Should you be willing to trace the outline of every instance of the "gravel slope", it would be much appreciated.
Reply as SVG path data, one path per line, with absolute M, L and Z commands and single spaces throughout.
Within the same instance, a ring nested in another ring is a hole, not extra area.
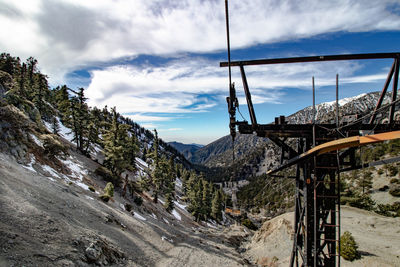
M 346 206 L 343 206 L 341 210 L 341 232 L 347 231 L 351 232 L 359 246 L 359 250 L 362 256 L 361 259 L 351 262 L 341 259 L 341 266 L 400 266 L 400 218 L 394 218 L 381 216 L 375 213 Z M 261 229 L 253 236 L 252 241 L 244 245 L 247 250 L 245 255 L 254 262 L 271 262 L 275 256 L 278 260 L 279 266 L 288 266 L 290 259 L 290 255 L 292 247 L 293 222 L 294 220 L 293 213 L 286 213 L 265 222 Z
M 180 210 L 182 221 L 178 221 L 174 216 L 164 213 L 161 204 L 148 203 L 147 209 L 138 209 L 134 210 L 140 216 L 134 216 L 120 207 L 124 200 L 116 195 L 113 202 L 105 203 L 98 199 L 98 195 L 73 184 L 67 184 L 64 180 L 54 177 L 50 178 L 33 170 L 26 169 L 9 156 L 0 152 L 0 266 L 169 266 L 241 266 L 246 265 L 229 239 L 229 235 L 222 235 L 220 231 L 198 225 L 192 222 L 188 214 Z M 92 177 L 86 177 L 100 188 L 104 187 L 104 182 L 96 180 Z M 89 174 L 96 167 L 94 161 L 87 166 Z M 145 213 L 151 209 L 156 216 Z M 77 158 L 83 164 L 84 158 Z M 35 164 L 32 169 L 40 169 Z

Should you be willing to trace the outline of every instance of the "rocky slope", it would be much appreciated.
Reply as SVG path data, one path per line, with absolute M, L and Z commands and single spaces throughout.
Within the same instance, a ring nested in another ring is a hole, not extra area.
M 122 197 L 123 189 L 116 187 L 114 197 L 108 202 L 103 202 L 99 197 L 103 192 L 106 182 L 96 171 L 101 165 L 95 161 L 101 162 L 101 148 L 97 147 L 91 155 L 96 161 L 78 153 L 70 141 L 67 129 L 61 130 L 61 137 L 56 140 L 57 147 L 64 152 L 57 154 L 49 154 L 47 140 L 49 131 L 44 124 L 38 125 L 17 109 L 9 105 L 3 105 L 0 109 L 0 195 L 0 266 L 171 266 L 242 266 L 246 263 L 236 249 L 238 245 L 237 238 L 230 233 L 223 234 L 221 226 L 211 223 L 196 223 L 185 208 L 185 203 L 179 199 L 182 194 L 181 181 L 176 181 L 177 198 L 174 210 L 169 214 L 163 206 L 163 199 L 161 195 L 158 203 L 154 203 L 147 192 L 132 192 Z M 146 172 L 146 163 L 137 158 L 139 171 L 143 176 Z M 139 175 L 129 173 L 128 178 L 135 180 Z M 135 202 L 137 198 L 143 199 L 142 203 Z
M 162 205 L 152 203 L 147 195 L 142 195 L 144 202 L 139 206 L 116 194 L 111 202 L 105 203 L 99 199 L 98 193 L 87 190 L 87 185 L 92 185 L 99 193 L 106 183 L 92 174 L 97 164 L 73 152 L 69 161 L 87 171 L 82 180 L 69 176 L 71 181 L 67 182 L 61 173 L 38 163 L 30 165 L 20 164 L 11 156 L 0 152 L 0 266 L 172 266 L 242 266 L 244 263 L 228 236 L 221 235 L 216 226 L 201 225 L 193 222 L 191 217 L 185 210 L 183 205 L 177 206 L 172 214 L 166 212 Z M 133 206 L 131 212 L 125 209 L 127 202 Z

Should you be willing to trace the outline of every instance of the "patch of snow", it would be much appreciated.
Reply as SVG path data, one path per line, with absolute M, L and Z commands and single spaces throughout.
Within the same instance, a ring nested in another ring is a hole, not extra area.
M 94 147 L 95 152 L 97 152 L 98 153 L 103 151 L 103 150 L 97 143 Z
M 182 188 L 182 182 L 177 176 L 175 180 L 175 185 L 180 188 Z
M 86 198 L 90 200 L 95 200 L 93 198 L 89 196 L 85 196 Z
M 138 157 L 135 158 L 138 163 L 147 168 L 148 168 L 148 164 Z
M 69 142 L 74 143 L 73 140 L 72 142 L 74 136 L 73 135 L 72 130 L 69 128 L 64 126 L 58 117 L 57 119 L 59 126 L 59 132 L 60 136 L 61 136 L 69 141 Z
M 41 147 L 43 147 L 43 143 L 42 142 L 36 135 L 32 134 L 30 134 L 30 137 L 33 139 L 34 143 Z
M 79 181 L 72 181 L 73 183 L 82 188 L 86 190 L 89 190 L 89 187 L 85 184 Z
M 27 165 L 29 166 L 22 165 L 23 168 L 24 166 L 24 168 L 33 172 L 37 172 L 36 171 L 32 166 L 32 164 Z
M 164 222 L 168 224 L 169 225 L 170 224 L 169 221 L 164 218 L 163 217 Z
M 215 229 L 217 229 L 217 227 L 215 225 L 211 224 L 208 222 L 206 223 L 208 227 Z
M 150 216 L 154 218 L 155 219 L 157 219 L 157 217 L 153 212 Z
M 134 213 L 134 217 L 143 221 L 146 221 L 146 218 L 145 218 L 136 212 Z
M 126 210 L 124 205 L 121 203 L 120 202 L 119 206 L 121 210 L 125 211 Z
M 222 211 L 222 219 L 224 220 L 222 220 L 224 224 L 225 224 L 225 223 L 227 219 L 224 211 Z
M 165 203 L 163 200 L 159 199 L 158 200 L 159 202 L 164 205 Z
M 54 169 L 47 165 L 42 165 L 42 168 L 49 173 L 54 176 L 58 178 L 61 178 L 58 173 L 58 172 L 54 170 Z
M 209 219 L 208 222 L 209 222 L 215 226 L 217 225 L 216 221 L 215 221 L 211 219 Z
M 172 211 L 172 214 L 176 219 L 181 220 L 181 216 L 174 208 Z
M 366 95 L 366 93 L 364 93 L 356 96 L 340 99 L 338 102 L 339 106 L 342 106 L 352 101 L 362 97 Z M 328 102 L 326 102 L 322 103 L 316 106 L 322 105 L 320 106 L 328 105 L 326 106 L 334 105 L 336 104 L 336 100 Z
M 161 238 L 163 241 L 167 241 L 171 243 L 173 243 L 173 240 L 171 239 L 166 238 L 168 237 L 163 236 Z
M 187 205 L 182 204 L 178 203 L 180 202 L 174 201 L 175 206 L 176 206 L 184 210 L 186 209 Z
M 72 171 L 73 175 L 74 175 L 81 179 L 83 178 L 83 174 L 87 175 L 88 174 L 87 170 L 83 169 L 84 168 L 80 165 L 74 162 L 69 159 L 65 160 L 59 159 Z M 71 156 L 70 158 L 72 158 Z
M 54 182 L 55 182 L 55 179 L 51 178 L 53 177 L 47 176 L 46 176 L 48 179 Z
M 52 126 L 49 122 L 42 120 L 44 121 L 42 121 L 45 126 L 46 127 L 48 131 L 53 132 Z
M 35 162 L 35 157 L 33 157 L 35 156 L 31 157 L 31 161 L 29 162 L 27 166 L 23 165 L 21 166 L 24 167 L 26 169 L 27 169 L 33 172 L 37 172 L 36 171 L 33 167 L 33 165 Z

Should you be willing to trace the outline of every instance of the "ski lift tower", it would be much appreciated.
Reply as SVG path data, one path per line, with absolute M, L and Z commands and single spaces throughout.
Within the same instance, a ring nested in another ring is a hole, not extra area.
M 281 149 L 281 166 L 269 171 L 270 177 L 284 177 L 275 174 L 280 171 L 291 166 L 296 166 L 295 218 L 293 247 L 291 255 L 290 266 L 298 265 L 307 266 L 340 266 L 340 173 L 346 171 L 372 166 L 400 161 L 400 157 L 360 165 L 356 160 L 356 149 L 364 145 L 400 138 L 400 122 L 395 119 L 395 112 L 398 112 L 400 99 L 397 99 L 399 72 L 400 52 L 390 53 L 352 54 L 283 58 L 231 61 L 229 27 L 228 4 L 225 0 L 228 53 L 228 62 L 220 62 L 220 67 L 229 67 L 229 95 L 227 99 L 230 122 L 229 126 L 233 141 L 237 131 L 242 134 L 255 134 L 260 137 L 267 137 Z M 313 81 L 313 122 L 302 124 L 289 124 L 283 116 L 276 117 L 274 122 L 269 124 L 258 124 L 245 71 L 245 66 L 280 64 L 300 64 L 312 62 L 344 61 L 355 60 L 377 60 L 379 59 L 392 59 L 393 62 L 375 108 L 372 112 L 360 116 L 350 121 L 340 120 L 338 99 L 339 91 L 339 77 L 336 75 L 336 96 L 335 119 L 334 123 L 317 123 L 315 119 L 315 90 Z M 236 121 L 236 111 L 238 103 L 234 84 L 231 77 L 231 67 L 239 67 L 251 123 L 245 121 Z M 384 96 L 390 96 L 390 104 L 383 105 Z M 386 91 L 392 82 L 391 95 Z M 369 136 L 361 136 L 367 132 Z

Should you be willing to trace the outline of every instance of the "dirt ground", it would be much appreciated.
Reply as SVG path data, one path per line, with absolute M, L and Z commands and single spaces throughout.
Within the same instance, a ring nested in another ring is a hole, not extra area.
M 177 210 L 182 217 L 181 221 L 170 214 L 164 212 L 160 204 L 152 204 L 147 207 L 134 207 L 135 216 L 123 208 L 125 200 L 116 196 L 113 202 L 105 203 L 100 200 L 97 194 L 55 177 L 50 178 L 43 174 L 24 168 L 9 156 L 0 153 L 0 266 L 244 266 L 248 265 L 237 251 L 238 241 L 241 237 L 235 237 L 232 230 L 225 234 L 220 230 L 195 224 L 183 210 Z M 97 187 L 104 187 L 104 183 L 93 179 L 92 183 L 97 183 Z M 88 171 L 89 175 L 96 166 L 92 162 Z
M 341 266 L 400 266 L 400 218 L 394 218 L 381 216 L 375 213 L 350 207 L 343 206 L 341 210 L 341 232 L 348 231 L 352 234 L 359 246 L 359 250 L 361 254 L 361 259 L 350 262 L 341 258 Z M 286 213 L 264 223 L 260 231 L 253 236 L 252 240 L 242 246 L 247 250 L 245 254 L 250 259 L 255 262 L 263 263 L 269 263 L 274 262 L 278 266 L 289 266 L 290 254 L 292 247 L 294 213 Z

